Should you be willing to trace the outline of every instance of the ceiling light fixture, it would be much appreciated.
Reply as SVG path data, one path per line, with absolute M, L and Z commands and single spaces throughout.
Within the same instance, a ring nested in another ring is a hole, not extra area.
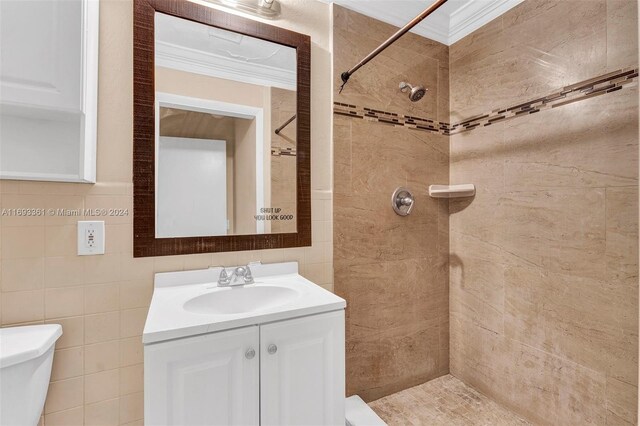
M 277 19 L 281 13 L 281 6 L 278 0 L 204 0 L 207 2 L 216 5 L 232 9 L 268 19 Z

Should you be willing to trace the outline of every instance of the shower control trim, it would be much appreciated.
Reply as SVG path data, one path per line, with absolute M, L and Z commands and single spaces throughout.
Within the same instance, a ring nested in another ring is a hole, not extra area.
M 393 209 L 395 213 L 401 216 L 405 216 L 409 215 L 412 209 L 415 202 L 413 195 L 409 190 L 403 187 L 398 187 L 394 192 L 391 199 Z

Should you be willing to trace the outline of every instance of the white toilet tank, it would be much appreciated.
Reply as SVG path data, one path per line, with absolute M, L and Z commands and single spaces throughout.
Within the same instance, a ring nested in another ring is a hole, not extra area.
M 62 334 L 62 326 L 55 324 L 41 325 L 5 328 L 0 329 L 0 426 L 33 426 L 37 425 L 42 412 L 48 388 L 51 372 L 55 343 Z

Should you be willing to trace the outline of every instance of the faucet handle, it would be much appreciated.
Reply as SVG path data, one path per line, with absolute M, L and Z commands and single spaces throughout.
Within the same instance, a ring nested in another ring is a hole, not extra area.
M 252 275 L 252 272 L 249 265 L 247 265 L 245 269 L 244 279 L 245 283 L 250 284 L 254 282 L 254 279 Z
M 231 280 L 231 278 L 227 272 L 225 267 L 223 265 L 219 277 L 218 284 L 225 285 L 226 285 L 230 284 Z

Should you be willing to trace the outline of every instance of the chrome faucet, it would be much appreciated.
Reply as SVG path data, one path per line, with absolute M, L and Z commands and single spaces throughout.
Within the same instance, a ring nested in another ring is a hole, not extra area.
M 218 287 L 235 286 L 250 284 L 254 284 L 254 280 L 249 265 L 244 266 L 237 266 L 231 274 L 227 272 L 225 267 L 223 266 L 219 276 Z

